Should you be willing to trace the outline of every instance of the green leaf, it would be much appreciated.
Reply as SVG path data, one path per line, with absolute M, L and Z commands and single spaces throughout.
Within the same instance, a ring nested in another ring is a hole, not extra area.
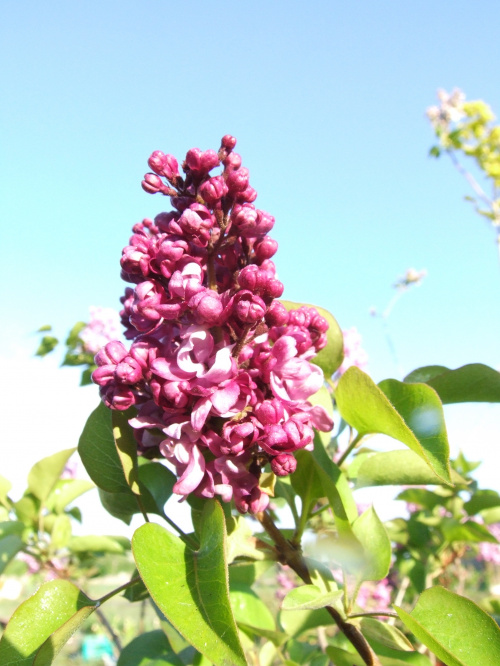
M 117 666 L 163 666 L 170 664 L 173 666 L 183 666 L 183 662 L 173 651 L 167 638 L 162 630 L 154 630 L 138 636 L 134 639 L 123 649 L 117 662 Z
M 80 382 L 80 386 L 85 386 L 93 384 L 92 379 L 92 373 L 96 367 L 97 366 L 93 365 L 89 368 L 87 368 L 82 371 Z
M 81 339 L 79 337 L 80 332 L 89 324 L 80 321 L 75 324 L 70 331 L 66 340 L 66 344 L 69 348 L 73 349 L 81 343 Z
M 486 527 L 473 521 L 460 522 L 452 518 L 441 518 L 439 526 L 446 540 L 450 542 L 462 541 L 467 542 L 485 542 L 498 543 L 497 539 L 492 535 Z
M 307 516 L 311 508 L 319 498 L 325 496 L 321 479 L 316 461 L 312 454 L 307 451 L 301 450 L 296 452 L 297 466 L 296 470 L 290 477 L 291 486 L 302 500 L 302 513 Z
M 435 392 L 424 384 L 406 384 L 393 380 L 386 380 L 380 383 L 380 388 L 364 373 L 356 367 L 351 367 L 340 378 L 335 394 L 336 401 L 343 418 L 355 428 L 360 436 L 373 433 L 384 434 L 402 442 L 427 462 L 443 483 L 450 485 L 449 450 L 441 403 Z
M 67 642 L 94 611 L 98 606 L 97 604 L 81 608 L 46 640 L 37 652 L 32 666 L 50 666 L 55 658 L 59 653 Z
M 99 536 L 76 536 L 71 539 L 68 544 L 68 548 L 73 552 L 98 552 L 119 553 L 123 553 L 124 549 L 119 540 L 114 537 L 97 535 Z
M 343 337 L 342 332 L 338 324 L 333 315 L 323 308 L 313 305 L 290 302 L 291 301 L 280 301 L 288 310 L 295 310 L 302 306 L 311 307 L 315 308 L 321 316 L 325 318 L 329 324 L 329 328 L 327 332 L 327 344 L 311 361 L 322 369 L 326 377 L 330 377 L 340 366 L 343 360 L 344 355 L 343 350 Z
M 49 666 L 64 644 L 88 615 L 97 607 L 96 602 L 92 601 L 70 582 L 62 580 L 54 580 L 42 585 L 37 592 L 18 607 L 9 621 L 0 641 L 0 663 L 7 666 Z
M 91 479 L 99 488 L 112 493 L 128 492 L 129 489 L 115 444 L 113 436 L 111 411 L 101 402 L 98 407 L 92 412 L 87 421 L 79 440 L 78 451 L 85 467 Z
M 382 644 L 390 648 L 406 651 L 413 651 L 413 646 L 403 633 L 394 626 L 371 617 L 363 617 L 360 621 L 360 627 L 364 636 L 369 639 L 373 639 Z
M 66 546 L 71 538 L 72 531 L 71 522 L 69 518 L 66 514 L 56 515 L 51 532 L 51 536 L 50 549 L 52 554 L 57 550 Z
M 8 520 L 6 521 L 0 522 L 0 539 L 1 539 L 9 535 L 16 534 L 19 536 L 21 536 L 25 528 L 24 523 L 20 521 Z
M 149 598 L 149 593 L 141 578 L 140 580 L 135 583 L 127 588 L 126 589 L 123 595 L 128 601 L 133 602 L 141 601 L 145 599 Z M 131 580 L 139 575 L 136 568 L 133 574 L 132 573 Z
M 5 507 L 10 510 L 11 506 L 11 503 L 8 497 L 8 492 L 12 489 L 12 485 L 10 481 L 4 477 L 0 475 L 0 503 Z
M 481 364 L 469 364 L 453 370 L 449 369 L 443 366 L 427 366 L 414 371 L 405 378 L 404 382 L 424 382 L 433 388 L 439 396 L 443 404 L 449 404 L 465 402 L 500 402 L 500 373 L 488 366 Z
M 218 666 L 244 666 L 246 662 L 238 636 L 238 632 L 231 609 L 229 597 L 227 564 L 225 560 L 225 542 L 226 538 L 223 510 L 216 501 L 207 501 L 205 505 L 201 527 L 201 541 L 199 550 L 193 552 L 182 541 L 160 526 L 152 523 L 145 524 L 136 531 L 132 540 L 132 548 L 138 570 L 156 604 L 179 632 L 200 652 Z
M 500 631 L 494 620 L 470 600 L 447 590 L 439 586 L 424 590 L 411 614 L 395 606 L 395 610 L 406 627 L 443 662 L 450 666 L 475 666 L 500 663 Z
M 380 452 L 365 455 L 357 469 L 356 488 L 361 488 L 371 486 L 398 485 L 431 485 L 440 484 L 441 480 L 437 477 L 426 462 L 417 454 L 411 450 L 401 449 L 388 452 Z M 467 484 L 467 481 L 451 468 L 451 479 L 454 484 Z M 349 469 L 349 475 L 351 475 L 351 465 Z
M 30 493 L 23 496 L 19 501 L 14 504 L 14 508 L 17 518 L 31 528 L 37 521 L 40 504 L 39 500 Z
M 134 494 L 140 494 L 138 479 L 137 444 L 131 427 L 128 423 L 128 419 L 132 417 L 134 410 L 128 410 L 125 412 L 112 410 L 111 416 L 113 433 L 114 440 L 127 483 Z
M 90 481 L 77 479 L 63 479 L 56 482 L 55 486 L 46 501 L 46 506 L 49 510 L 53 510 L 58 513 L 62 513 L 69 504 L 82 495 L 95 487 Z
M 362 545 L 364 553 L 364 560 L 361 568 L 357 573 L 359 579 L 369 581 L 377 581 L 386 577 L 390 567 L 392 550 L 390 540 L 384 527 L 373 507 L 369 507 L 354 523 L 353 528 L 354 533 Z
M 16 534 L 10 534 L 0 539 L 0 575 L 8 564 L 13 558 L 25 545 L 22 539 Z
M 153 513 L 164 516 L 164 505 L 172 493 L 173 486 L 176 481 L 175 475 L 165 466 L 158 462 L 140 464 L 138 472 L 142 504 L 146 513 Z M 125 492 L 110 493 L 99 488 L 98 490 L 102 505 L 110 514 L 126 523 L 130 524 L 132 516 L 141 512 L 137 497 L 128 486 Z
M 334 590 L 326 593 L 321 591 L 319 587 L 315 585 L 303 585 L 289 591 L 283 600 L 282 607 L 283 610 L 311 610 L 320 609 L 329 606 L 333 606 L 342 598 L 343 590 Z
M 328 498 L 331 507 L 334 515 L 337 528 L 340 534 L 352 535 L 351 524 L 358 516 L 356 505 L 346 476 L 327 454 L 316 434 L 314 441 L 314 450 L 312 454 L 316 463 L 318 472 L 322 482 L 324 496 Z
M 238 623 L 242 622 L 253 627 L 271 631 L 275 631 L 276 627 L 274 619 L 268 607 L 249 586 L 242 584 L 232 586 L 230 590 L 230 599 L 235 621 Z
M 334 621 L 328 612 L 323 608 L 318 610 L 295 611 L 288 611 L 282 610 L 279 615 L 279 621 L 285 632 L 293 637 L 297 637 L 306 631 L 322 626 L 334 625 Z
M 250 586 L 266 572 L 275 563 L 271 560 L 253 561 L 242 561 L 236 560 L 229 567 L 229 572 L 230 590 L 234 585 L 244 584 Z
M 56 346 L 58 345 L 59 341 L 58 339 L 52 336 L 43 336 L 35 355 L 43 357 L 53 351 Z
M 39 461 L 32 467 L 28 475 L 28 488 L 30 492 L 42 502 L 46 500 L 54 488 L 62 473 L 68 460 L 72 456 L 76 449 L 72 448 L 58 452 Z
M 500 496 L 495 490 L 477 490 L 472 496 L 469 501 L 464 504 L 464 508 L 469 515 L 474 515 L 486 509 L 500 506 Z
M 431 663 L 427 657 L 417 652 L 410 652 L 398 651 L 398 657 L 390 656 L 391 657 L 377 655 L 382 666 L 407 666 L 408 664 L 414 666 L 431 666 Z M 358 653 L 349 652 L 343 649 L 333 646 L 328 646 L 325 651 L 336 666 L 365 666 L 365 661 L 360 657 Z

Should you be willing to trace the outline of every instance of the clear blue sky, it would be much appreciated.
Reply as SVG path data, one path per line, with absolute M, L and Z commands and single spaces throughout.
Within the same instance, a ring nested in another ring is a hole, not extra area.
M 391 296 L 391 283 L 409 267 L 426 268 L 429 275 L 421 287 L 406 294 L 391 315 L 392 332 L 404 371 L 436 362 L 453 368 L 476 360 L 498 367 L 500 273 L 491 231 L 462 199 L 468 188 L 449 163 L 427 157 L 433 136 L 424 115 L 438 88 L 462 87 L 469 98 L 484 98 L 500 113 L 500 90 L 498 83 L 500 6 L 496 0 L 471 2 L 321 1 L 191 2 L 175 3 L 168 0 L 85 2 L 3 0 L 0 6 L 1 107 L 0 217 L 2 221 L 3 323 L 0 346 L 7 360 L 29 354 L 37 342 L 30 334 L 42 324 L 52 323 L 61 335 L 76 321 L 87 317 L 89 304 L 116 308 L 125 285 L 119 279 L 119 258 L 134 223 L 168 208 L 168 199 L 144 194 L 140 186 L 150 152 L 158 148 L 181 158 L 190 147 L 217 148 L 222 134 L 233 133 L 258 194 L 257 205 L 277 217 L 273 235 L 281 245 L 275 260 L 289 300 L 317 303 L 333 312 L 343 329 L 356 325 L 364 337 L 373 376 L 378 380 L 395 372 L 379 323 L 367 314 L 371 305 L 382 309 Z M 25 382 L 30 383 L 30 364 L 42 361 L 26 361 Z

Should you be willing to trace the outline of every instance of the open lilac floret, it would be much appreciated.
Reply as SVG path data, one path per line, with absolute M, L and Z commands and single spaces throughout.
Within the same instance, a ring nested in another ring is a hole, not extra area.
M 121 314 L 126 338 L 132 341 L 129 350 L 119 341 L 110 342 L 94 357 L 98 367 L 92 374 L 104 402 L 110 409 L 125 410 L 134 406 L 138 414 L 130 420 L 141 453 L 158 452 L 174 465 L 178 478 L 173 492 L 185 497 L 191 493 L 208 499 L 217 495 L 224 501 L 234 500 L 238 511 L 256 513 L 268 507 L 269 495 L 258 485 L 262 468 L 269 463 L 275 475 L 285 476 L 296 471 L 295 450 L 313 448 L 313 427 L 328 432 L 334 425 L 324 409 L 307 401 L 323 384 L 323 371 L 309 361 L 326 345 L 327 321 L 313 308 L 304 306 L 290 312 L 277 300 L 285 289 L 277 277 L 273 259 L 278 244 L 266 235 L 274 225 L 274 217 L 252 205 L 258 193 L 250 186 L 248 170 L 241 166 L 241 157 L 233 152 L 237 140 L 227 134 L 218 151 L 190 149 L 182 165 L 184 176 L 180 175 L 176 158 L 156 150 L 147 161 L 153 172 L 145 175 L 142 185 L 145 192 L 169 195 L 173 210 L 137 224 L 121 258 L 122 278 L 136 287 L 126 289 Z M 222 174 L 211 176 L 210 171 L 222 166 Z

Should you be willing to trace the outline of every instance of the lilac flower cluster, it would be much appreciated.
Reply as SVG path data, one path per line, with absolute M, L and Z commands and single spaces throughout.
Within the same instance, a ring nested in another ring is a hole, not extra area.
M 233 151 L 237 140 L 226 134 L 218 152 L 193 148 L 187 152 L 180 175 L 176 158 L 156 150 L 147 161 L 151 169 L 142 182 L 143 190 L 168 196 L 174 209 L 135 225 L 128 246 L 124 248 L 121 263 L 123 279 L 136 286 L 125 290 L 122 315 L 126 338 L 133 341 L 129 350 L 119 341 L 109 342 L 97 355 L 93 380 L 100 385 L 101 398 L 109 408 L 121 410 L 134 406 L 138 413 L 131 421 L 141 453 L 151 454 L 155 447 L 174 466 L 178 478 L 173 491 L 181 496 L 220 497 L 225 501 L 233 499 L 240 513 L 264 511 L 270 496 L 258 485 L 262 469 L 268 462 L 275 475 L 286 476 L 296 469 L 295 450 L 312 447 L 313 427 L 328 432 L 333 424 L 323 407 L 313 406 L 308 399 L 323 385 L 323 372 L 309 361 L 325 346 L 328 324 L 314 308 L 304 307 L 289 312 L 278 300 L 284 289 L 272 260 L 278 243 L 266 235 L 274 225 L 274 217 L 252 205 L 258 193 L 249 185 L 249 170 L 241 166 L 241 157 Z M 210 175 L 216 167 L 222 167 L 219 175 Z

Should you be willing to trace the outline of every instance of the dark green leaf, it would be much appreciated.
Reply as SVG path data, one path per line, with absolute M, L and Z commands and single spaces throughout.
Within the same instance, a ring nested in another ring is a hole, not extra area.
M 81 435 L 78 446 L 78 451 L 85 467 L 90 477 L 99 488 L 112 493 L 128 492 L 129 488 L 120 461 L 113 436 L 111 411 L 101 402 L 89 417 Z
M 448 404 L 466 402 L 500 402 L 500 373 L 486 365 L 480 364 L 469 364 L 453 370 L 440 366 L 430 366 L 421 368 L 411 373 L 405 378 L 404 382 L 424 382 L 433 388 L 439 396 L 443 404 Z
M 12 559 L 25 545 L 22 539 L 16 534 L 10 534 L 0 539 L 0 574 L 2 573 L 7 565 Z
M 500 663 L 500 630 L 492 618 L 483 611 L 472 601 L 438 586 L 424 590 L 412 612 L 408 613 L 399 607 L 395 608 L 404 625 L 443 662 L 450 666 L 480 666 Z
M 173 666 L 182 666 L 183 662 L 172 650 L 167 638 L 162 630 L 154 630 L 138 636 L 134 639 L 123 649 L 116 666 L 163 666 L 170 664 Z
M 145 524 L 135 532 L 132 542 L 132 547 L 138 570 L 156 604 L 181 634 L 200 652 L 218 666 L 228 666 L 232 664 L 244 666 L 246 662 L 238 636 L 238 631 L 230 608 L 227 565 L 225 561 L 225 530 L 223 510 L 216 501 L 208 501 L 205 506 L 201 529 L 201 542 L 199 551 L 192 551 L 179 539 L 160 526 L 152 523 Z
M 298 637 L 307 630 L 316 628 L 322 626 L 326 626 L 334 624 L 333 619 L 326 610 L 323 608 L 318 610 L 292 611 L 288 611 L 282 610 L 279 615 L 279 621 L 285 632 L 291 636 Z

